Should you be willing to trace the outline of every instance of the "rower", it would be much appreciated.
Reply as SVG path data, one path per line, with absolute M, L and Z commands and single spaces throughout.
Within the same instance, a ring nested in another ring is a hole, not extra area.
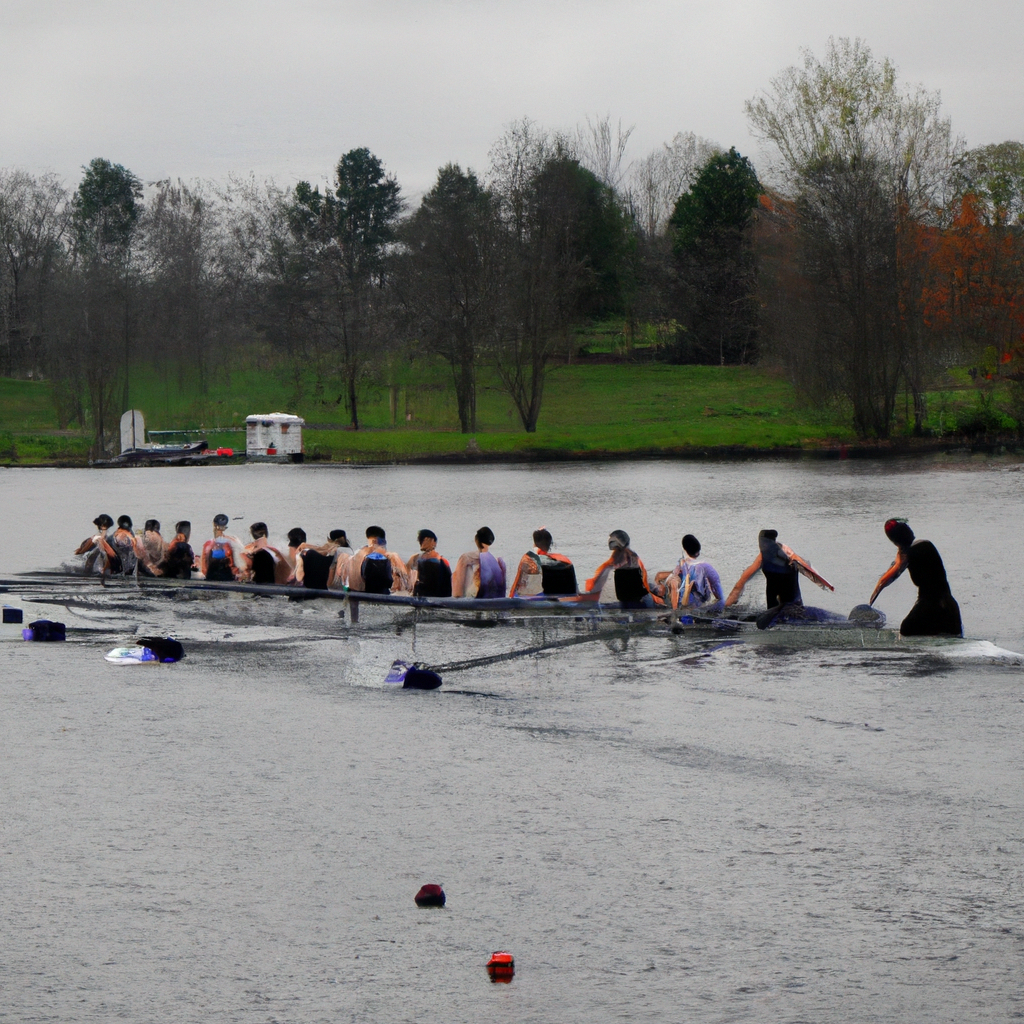
M 585 590 L 600 597 L 609 579 L 613 580 L 615 597 L 623 606 L 652 608 L 664 604 L 663 600 L 651 593 L 646 569 L 641 559 L 630 547 L 630 537 L 624 530 L 615 530 L 609 536 L 608 545 L 611 555 L 596 571 L 593 577 L 586 581 Z
M 330 531 L 329 540 L 335 544 L 335 548 L 327 582 L 328 589 L 347 587 L 350 563 L 354 553 L 345 531 L 340 529 Z
M 108 535 L 110 530 L 114 525 L 113 519 L 108 514 L 101 514 L 92 522 L 98 531 L 84 540 L 75 551 L 74 555 L 84 555 L 84 573 L 99 572 L 104 572 L 107 556 L 101 541 L 109 539 Z
M 250 525 L 251 543 L 242 550 L 251 565 L 252 582 L 256 584 L 285 584 L 291 572 L 291 568 L 287 560 L 280 550 L 270 545 L 268 528 L 265 522 L 257 522 Z
M 164 558 L 159 567 L 162 576 L 174 579 L 190 579 L 192 571 L 195 566 L 195 558 L 194 553 L 189 543 L 191 530 L 191 525 L 189 521 L 180 521 L 175 526 L 176 534 L 172 542 L 168 545 Z
M 163 560 L 166 546 L 161 534 L 159 521 L 150 518 L 145 523 L 140 543 L 137 547 L 141 547 L 141 563 L 147 571 L 155 574 L 159 573 L 158 567 Z
M 213 538 L 204 544 L 200 561 L 200 567 L 206 581 L 231 582 L 237 578 L 239 570 L 234 557 L 234 548 L 229 538 L 224 535 L 230 520 L 226 514 L 220 513 L 213 518 Z
M 553 540 L 550 532 L 543 527 L 533 532 L 534 550 L 524 554 L 520 561 L 510 593 L 511 597 L 576 595 L 577 591 L 576 573 L 571 560 L 565 556 L 551 551 Z
M 107 555 L 107 565 L 103 574 L 128 576 L 135 574 L 138 561 L 135 543 L 136 539 L 132 531 L 132 521 L 129 515 L 123 515 L 118 518 L 117 526 L 109 540 L 103 538 L 100 543 Z
M 880 577 L 871 596 L 869 604 L 873 603 L 883 589 L 895 581 L 908 568 L 912 582 L 918 587 L 918 599 L 900 626 L 900 634 L 906 636 L 950 635 L 963 636 L 962 623 L 959 607 L 952 595 L 941 557 L 933 544 L 926 540 L 918 540 L 905 519 L 889 519 L 884 525 L 885 534 L 897 547 L 897 555 L 889 569 Z
M 502 598 L 506 596 L 507 569 L 504 560 L 491 554 L 490 548 L 496 538 L 489 527 L 484 526 L 477 531 L 474 538 L 476 550 L 462 554 L 457 563 L 452 580 L 452 596 L 457 597 L 465 597 L 483 599 Z
M 398 590 L 406 590 L 408 583 L 408 568 L 396 553 L 387 550 L 385 530 L 378 526 L 369 526 L 366 531 L 367 544 L 353 555 L 348 568 L 348 586 L 350 590 L 380 594 L 385 594 Z
M 326 543 L 319 546 L 307 544 L 299 551 L 295 567 L 295 580 L 307 589 L 322 590 L 328 589 L 334 567 L 336 553 L 339 547 L 338 541 L 344 539 L 348 543 L 343 530 L 331 531 Z
M 723 593 L 720 576 L 711 563 L 701 557 L 701 544 L 693 534 L 685 534 L 682 539 L 683 555 L 675 569 L 668 573 L 657 573 L 656 581 L 662 585 L 661 590 L 656 586 L 656 592 L 668 597 L 673 608 L 692 606 L 717 605 L 723 601 Z
M 799 576 L 803 575 L 823 589 L 834 591 L 834 587 L 812 568 L 809 562 L 797 555 L 793 550 L 777 541 L 778 532 L 774 530 L 761 530 L 758 536 L 759 554 L 743 573 L 726 600 L 725 607 L 731 607 L 736 604 L 750 578 L 759 570 L 763 572 L 766 582 L 767 612 L 758 617 L 757 623 L 759 628 L 767 628 L 783 609 L 788 606 L 803 607 L 799 584 Z
M 421 549 L 409 559 L 407 563 L 413 595 L 417 597 L 452 597 L 452 572 L 450 564 L 437 550 L 437 535 L 430 529 L 421 529 L 416 536 Z

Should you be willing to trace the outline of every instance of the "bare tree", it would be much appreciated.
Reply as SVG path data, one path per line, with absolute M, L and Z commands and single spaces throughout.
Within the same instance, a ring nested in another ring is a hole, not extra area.
M 6 376 L 40 370 L 48 321 L 52 314 L 50 301 L 54 274 L 62 258 L 70 214 L 67 193 L 59 179 L 50 174 L 35 178 L 23 171 L 0 171 L 0 347 L 0 373 Z
M 586 118 L 586 126 L 577 126 L 573 142 L 573 155 L 581 165 L 592 172 L 601 183 L 618 193 L 624 184 L 627 168 L 623 165 L 629 139 L 636 126 L 631 126 L 624 131 L 620 120 L 613 131 L 609 114 L 602 118 L 598 117 L 593 120 Z

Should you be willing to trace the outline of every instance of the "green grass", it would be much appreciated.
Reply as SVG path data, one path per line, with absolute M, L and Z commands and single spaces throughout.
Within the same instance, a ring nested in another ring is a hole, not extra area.
M 244 449 L 244 434 L 237 430 L 250 413 L 293 412 L 306 418 L 305 444 L 308 457 L 344 461 L 388 461 L 462 454 L 470 444 L 486 455 L 529 458 L 641 453 L 727 447 L 814 447 L 856 440 L 844 409 L 808 409 L 785 380 L 766 370 L 750 367 L 679 366 L 645 363 L 551 365 L 537 432 L 525 434 L 510 398 L 501 391 L 492 370 L 481 373 L 478 397 L 478 430 L 472 439 L 460 433 L 448 367 L 438 360 L 418 359 L 377 369 L 394 386 L 368 385 L 361 390 L 360 432 L 350 431 L 340 380 L 329 378 L 318 381 L 311 369 L 297 374 L 269 363 L 219 370 L 203 390 L 195 378 L 135 370 L 130 401 L 144 412 L 149 430 L 200 428 L 211 445 Z M 90 436 L 83 430 L 58 432 L 49 383 L 0 379 L 0 464 L 81 463 L 87 462 Z M 929 424 L 936 432 L 978 419 L 980 409 L 994 423 L 1012 431 L 1015 422 L 999 410 L 1003 398 L 1000 384 L 988 398 L 954 372 L 929 399 Z

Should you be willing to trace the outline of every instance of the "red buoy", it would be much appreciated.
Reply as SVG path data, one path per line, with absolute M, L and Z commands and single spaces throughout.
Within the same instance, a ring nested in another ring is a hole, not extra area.
M 446 902 L 446 896 L 441 886 L 434 884 L 427 884 L 422 886 L 414 898 L 418 907 L 443 907 Z
M 491 981 L 495 983 L 510 983 L 514 975 L 514 959 L 511 953 L 504 951 L 494 951 L 486 966 Z

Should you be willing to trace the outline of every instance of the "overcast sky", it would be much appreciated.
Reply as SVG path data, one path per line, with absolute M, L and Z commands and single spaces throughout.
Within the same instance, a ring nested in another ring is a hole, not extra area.
M 1024 0 L 906 2 L 902 0 L 546 0 L 380 0 L 374 3 L 349 0 L 206 0 L 0 0 L 0 166 L 57 172 L 73 187 L 87 162 L 98 155 L 125 165 L 147 182 L 167 177 L 214 178 L 252 173 L 289 185 L 298 179 L 325 180 L 342 152 L 361 145 L 375 151 L 411 197 L 429 187 L 439 166 L 451 160 L 483 171 L 490 147 L 509 122 L 525 115 L 551 128 L 571 128 L 589 115 L 635 125 L 629 155 L 641 157 L 679 131 L 690 131 L 758 158 L 742 106 L 807 47 L 821 57 L 829 36 L 858 36 L 897 65 L 903 81 L 940 90 L 945 110 L 970 146 L 1024 137 Z

